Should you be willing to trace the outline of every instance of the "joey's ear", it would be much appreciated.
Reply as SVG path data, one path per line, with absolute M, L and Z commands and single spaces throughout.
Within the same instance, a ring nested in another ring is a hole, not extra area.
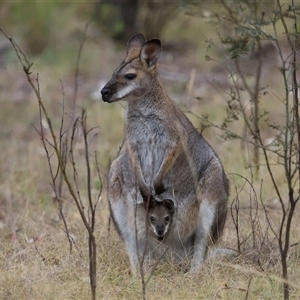
M 174 211 L 174 203 L 173 201 L 169 199 L 164 199 L 166 200 L 162 200 L 164 201 L 162 202 L 165 207 L 171 212 L 169 213 L 173 213 Z
M 127 53 L 125 61 L 126 62 L 132 59 L 133 58 L 138 57 L 140 54 L 142 47 L 146 41 L 145 37 L 140 33 L 138 33 L 131 37 L 127 44 Z
M 155 66 L 159 58 L 161 51 L 161 44 L 160 40 L 156 39 L 152 39 L 144 44 L 141 51 L 141 59 L 142 61 L 147 67 L 152 68 Z

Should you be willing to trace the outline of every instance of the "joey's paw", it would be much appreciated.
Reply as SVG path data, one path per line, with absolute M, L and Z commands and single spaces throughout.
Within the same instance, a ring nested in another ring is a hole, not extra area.
M 142 196 L 144 202 L 147 201 L 154 199 L 155 194 L 153 190 L 148 188 L 146 189 L 140 189 L 140 192 Z

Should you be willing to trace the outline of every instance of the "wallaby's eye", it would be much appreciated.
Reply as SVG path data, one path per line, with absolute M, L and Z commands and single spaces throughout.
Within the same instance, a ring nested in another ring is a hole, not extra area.
M 128 73 L 130 74 L 126 74 L 125 77 L 126 79 L 131 80 L 135 79 L 137 75 L 136 74 Z
M 170 221 L 170 217 L 168 215 L 166 218 L 165 216 L 165 221 L 168 222 Z
M 151 222 L 154 222 L 155 218 L 156 217 L 151 216 L 150 219 Z

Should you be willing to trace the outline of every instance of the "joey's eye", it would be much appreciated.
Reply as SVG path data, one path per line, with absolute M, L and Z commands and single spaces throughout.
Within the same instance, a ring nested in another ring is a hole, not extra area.
M 170 219 L 168 215 L 166 218 L 165 216 L 165 221 L 168 222 L 170 221 Z
M 135 79 L 137 75 L 136 74 L 128 73 L 130 74 L 126 74 L 125 77 L 126 79 L 131 80 Z
M 151 216 L 150 219 L 151 222 L 154 222 L 155 218 L 156 217 Z

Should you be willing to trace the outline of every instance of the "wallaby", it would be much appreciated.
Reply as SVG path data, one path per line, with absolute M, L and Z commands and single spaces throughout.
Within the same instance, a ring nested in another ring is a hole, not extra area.
M 127 102 L 125 125 L 126 151 L 120 155 L 112 162 L 108 178 L 108 198 L 113 219 L 121 237 L 125 242 L 131 264 L 132 272 L 136 273 L 139 268 L 140 257 L 144 254 L 146 211 L 143 201 L 170 199 L 173 201 L 175 210 L 171 229 L 164 244 L 180 256 L 191 255 L 191 272 L 198 272 L 203 264 L 209 243 L 216 243 L 221 236 L 224 226 L 227 212 L 228 184 L 221 162 L 214 151 L 179 108 L 168 96 L 157 74 L 157 63 L 161 50 L 161 42 L 157 39 L 146 41 L 142 34 L 136 34 L 128 41 L 126 58 L 116 70 L 109 81 L 101 91 L 103 101 L 110 103 L 122 100 Z

